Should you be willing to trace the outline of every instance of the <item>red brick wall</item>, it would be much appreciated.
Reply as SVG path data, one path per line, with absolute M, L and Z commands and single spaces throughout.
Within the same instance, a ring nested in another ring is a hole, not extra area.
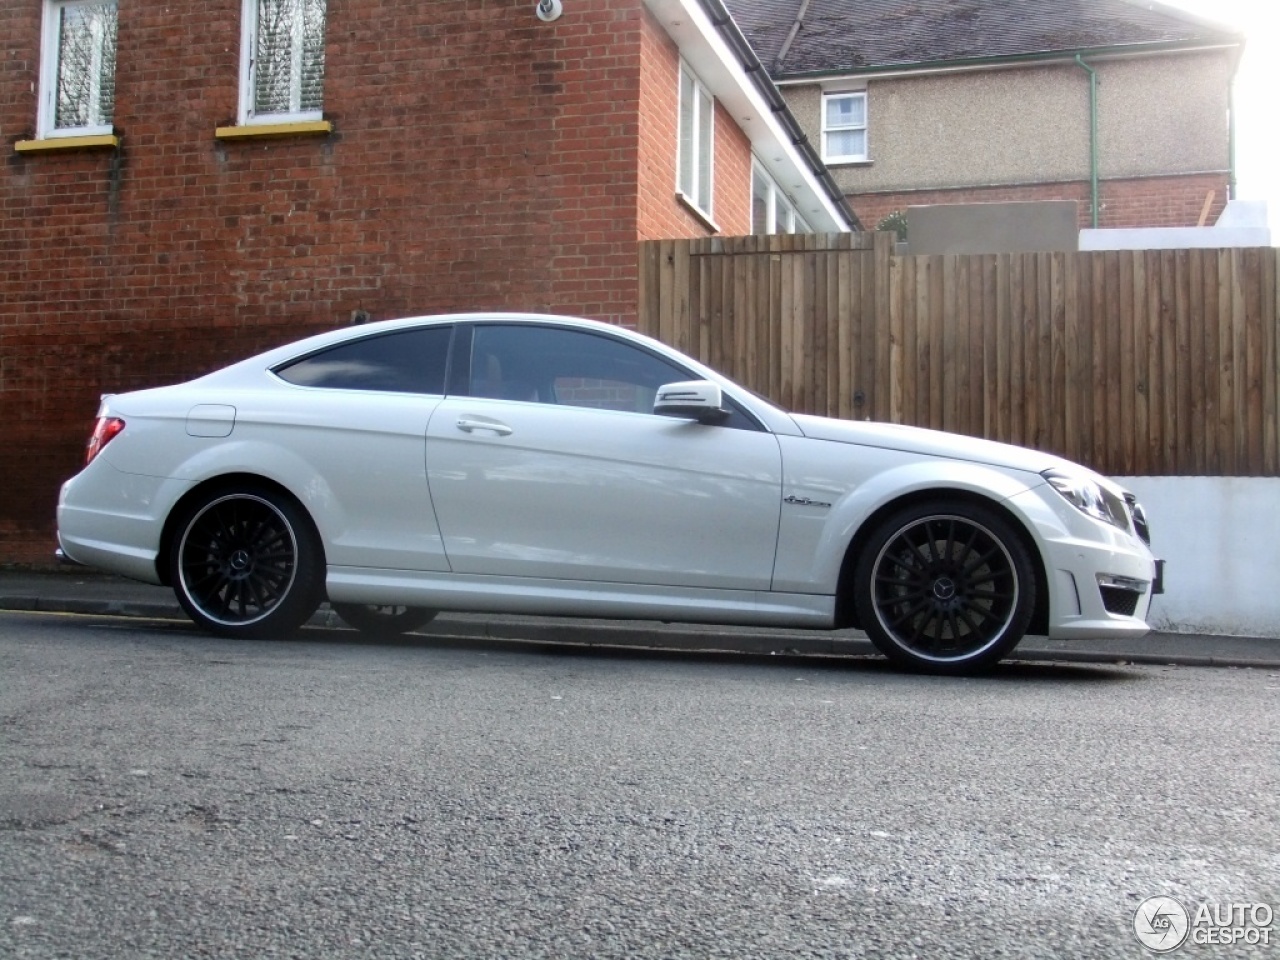
M 750 235 L 751 231 L 751 149 L 749 141 L 723 105 L 717 101 L 715 111 L 715 125 L 716 137 L 714 163 L 715 219 L 723 235 L 730 236 Z
M 1227 174 L 1201 174 L 1124 180 L 1105 180 L 1100 183 L 1100 204 L 1099 227 L 1184 227 L 1198 225 L 1206 196 L 1212 192 L 1213 198 L 1207 223 L 1212 225 L 1225 207 L 1228 182 Z M 848 198 L 864 225 L 871 230 L 887 214 L 914 205 L 1042 200 L 1076 200 L 1079 205 L 1079 223 L 1082 228 L 1091 226 L 1090 185 L 1086 180 L 1068 183 L 853 195 Z
M 710 227 L 676 197 L 680 57 L 678 49 L 653 18 L 646 13 L 641 46 L 641 102 L 639 176 L 640 184 L 639 239 L 694 238 L 712 234 Z M 750 185 L 751 149 L 749 141 L 728 112 L 717 101 L 714 122 L 715 131 L 713 185 L 713 218 L 723 235 L 743 235 L 751 233 Z
M 641 102 L 638 171 L 639 185 L 638 240 L 705 236 L 710 232 L 687 207 L 676 200 L 679 93 L 679 51 L 650 15 L 646 15 L 641 47 L 640 70 Z
M 678 207 L 673 190 L 674 165 L 676 80 L 665 83 L 667 100 L 651 96 L 661 62 L 670 67 L 673 48 L 638 0 L 574 0 L 554 25 L 535 20 L 532 0 L 376 0 L 330 5 L 324 111 L 336 128 L 330 137 L 219 142 L 213 129 L 236 121 L 241 0 L 175 0 L 167 4 L 121 4 L 115 127 L 124 140 L 120 151 L 15 154 L 13 144 L 34 134 L 41 4 L 6 0 L 0 4 L 0 158 L 0 402 L 10 429 L 0 453 L 0 562 L 48 560 L 58 483 L 76 470 L 99 394 L 182 380 L 271 345 L 347 322 L 356 309 L 380 318 L 448 310 L 498 308 L 546 310 L 634 323 L 637 237 L 697 235 L 705 230 Z

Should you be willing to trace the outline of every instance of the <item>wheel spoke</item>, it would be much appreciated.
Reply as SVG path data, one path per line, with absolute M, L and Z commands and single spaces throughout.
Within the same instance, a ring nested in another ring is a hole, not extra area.
M 974 621 L 970 615 L 972 607 L 967 606 L 959 611 L 959 615 L 968 627 L 972 635 L 977 636 L 981 636 L 983 631 L 980 625 Z
M 1002 548 L 998 543 L 987 552 L 981 555 L 970 563 L 963 567 L 961 573 L 967 577 L 987 563 L 993 557 L 1001 556 L 1003 552 Z
M 934 562 L 938 559 L 936 551 L 936 544 L 935 539 L 932 533 L 932 520 L 926 520 L 923 525 L 923 530 L 925 538 L 925 545 L 928 550 L 927 562 Z
M 891 628 L 896 628 L 903 623 L 910 620 L 931 607 L 931 603 L 927 598 L 922 600 L 909 609 L 906 613 L 899 616 L 890 623 Z M 896 603 L 888 606 L 899 606 Z
M 904 536 L 901 540 L 901 557 L 895 557 L 893 562 L 897 565 L 911 571 L 922 571 L 928 568 L 930 560 L 921 546 L 914 543 L 908 538 Z M 900 548 L 895 547 L 895 552 Z
M 956 556 L 954 552 L 955 540 L 955 519 L 950 517 L 948 521 L 947 538 L 946 545 L 944 551 L 944 556 L 949 560 Z
M 889 584 L 906 585 L 918 584 L 924 582 L 924 577 L 917 571 L 899 564 L 895 564 L 892 572 L 877 573 L 876 578 L 877 582 Z

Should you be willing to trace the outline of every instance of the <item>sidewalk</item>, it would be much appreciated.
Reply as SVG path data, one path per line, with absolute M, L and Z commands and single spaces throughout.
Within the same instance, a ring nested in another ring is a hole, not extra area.
M 876 652 L 860 631 L 833 632 L 558 618 L 444 613 L 419 632 L 423 635 L 454 639 L 518 641 L 583 645 L 603 645 L 758 654 L 772 653 L 863 656 Z M 1013 660 L 1164 664 L 1280 669 L 1280 639 L 1154 633 L 1138 640 L 1088 640 L 1060 641 L 1028 636 L 1015 650 Z M 0 569 L 0 611 L 38 611 L 169 619 L 185 617 L 170 589 L 139 583 L 76 567 L 63 572 L 35 572 Z M 315 625 L 334 627 L 343 624 L 326 606 L 312 619 Z

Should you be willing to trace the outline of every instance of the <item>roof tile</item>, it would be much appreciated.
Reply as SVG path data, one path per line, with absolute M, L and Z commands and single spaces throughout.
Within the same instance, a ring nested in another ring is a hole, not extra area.
M 976 59 L 1028 56 L 1127 46 L 1239 44 L 1244 40 L 1239 32 L 1150 0 L 810 0 L 806 8 L 801 0 L 725 0 L 725 5 L 774 78 L 820 73 L 854 72 Z M 787 35 L 802 8 L 805 16 L 793 41 L 786 46 Z M 780 65 L 776 59 L 785 46 L 787 55 Z

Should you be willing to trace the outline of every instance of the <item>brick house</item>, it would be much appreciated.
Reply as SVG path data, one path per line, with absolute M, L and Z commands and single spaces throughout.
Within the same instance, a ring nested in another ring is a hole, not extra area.
M 1225 205 L 1234 175 L 1229 90 L 1243 45 L 1243 35 L 1156 2 L 1127 0 L 726 0 L 733 14 L 865 224 L 874 226 L 887 214 L 911 205 L 1040 200 L 1077 200 L 1080 227 L 1168 227 L 1213 223 Z
M 768 81 L 718 0 L 564 0 L 561 16 L 537 0 L 263 0 L 0 0 L 0 150 L 0 257 L 0 403 L 12 432 L 0 453 L 0 563 L 49 561 L 58 484 L 77 469 L 99 394 L 183 380 L 260 349 L 366 316 L 374 319 L 460 309 L 510 308 L 578 314 L 625 324 L 635 321 L 638 240 L 746 233 L 756 229 L 846 231 L 856 220 Z

